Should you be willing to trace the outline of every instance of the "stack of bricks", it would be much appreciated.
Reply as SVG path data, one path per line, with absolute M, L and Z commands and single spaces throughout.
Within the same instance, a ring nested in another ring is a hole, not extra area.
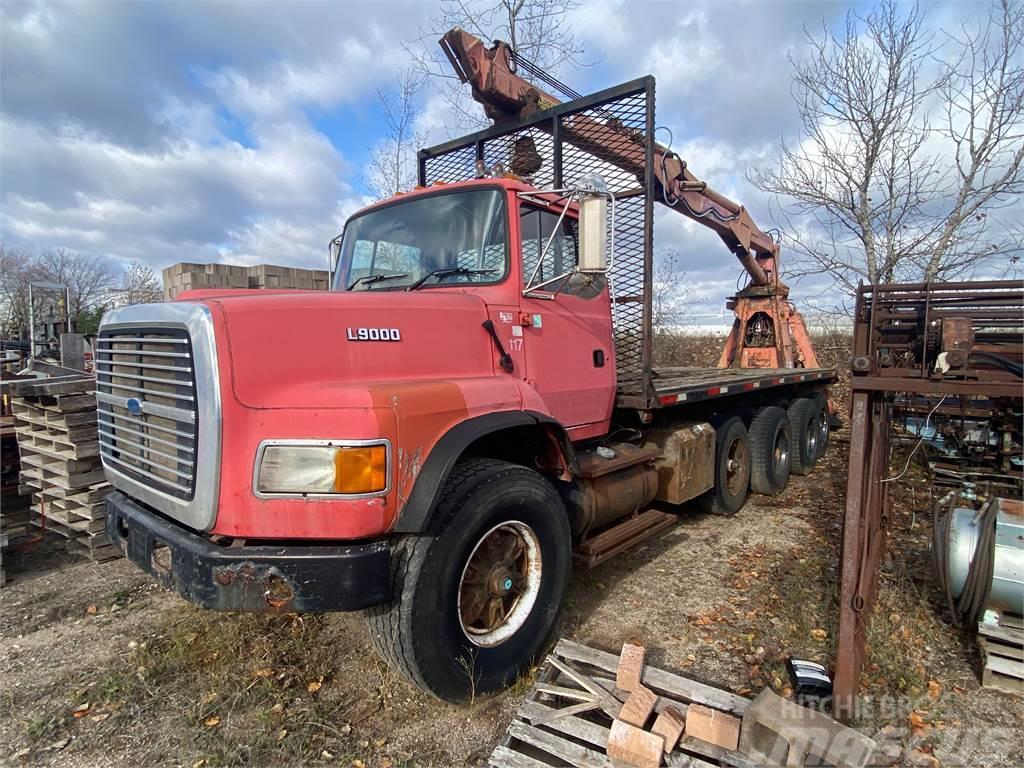
M 64 537 L 69 551 L 97 562 L 120 556 L 120 551 L 113 547 L 105 533 L 105 497 L 109 491 L 101 465 L 94 378 L 76 375 L 10 382 L 11 400 L 20 455 L 20 493 L 33 496 L 31 524 Z
M 328 273 L 324 270 L 315 270 L 269 265 L 244 266 L 221 264 L 178 263 L 162 270 L 164 297 L 169 300 L 188 290 L 211 288 L 328 290 Z
M 724 750 L 734 751 L 738 748 L 741 720 L 731 714 L 695 703 L 687 704 L 685 711 L 673 706 L 662 707 L 656 714 L 659 696 L 643 683 L 645 648 L 639 644 L 626 642 L 623 647 L 615 680 L 615 687 L 629 694 L 609 732 L 607 751 L 609 757 L 640 768 L 657 768 L 662 765 L 664 755 L 672 753 L 684 734 Z

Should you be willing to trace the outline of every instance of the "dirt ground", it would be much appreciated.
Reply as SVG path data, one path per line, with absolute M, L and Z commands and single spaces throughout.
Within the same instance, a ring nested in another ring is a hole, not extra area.
M 176 765 L 188 766 L 332 764 L 387 767 L 482 765 L 502 734 L 530 681 L 528 676 L 506 692 L 462 706 L 442 704 L 401 681 L 372 653 L 360 615 L 265 617 L 203 613 L 160 588 L 124 560 L 92 565 L 46 544 L 5 555 L 9 584 L 0 591 L 0 764 L 41 766 Z M 687 508 L 670 532 L 590 571 L 575 573 L 558 635 L 615 652 L 626 638 L 639 638 L 648 645 L 651 663 L 748 696 L 767 684 L 787 694 L 784 660 L 789 654 L 829 662 L 836 630 L 837 551 L 845 474 L 845 448 L 840 435 L 812 477 L 794 478 L 784 494 L 771 500 L 754 496 L 734 519 L 703 516 Z M 945 623 L 929 569 L 927 498 L 910 484 L 902 488 L 871 641 L 871 657 L 863 697 L 867 708 L 857 727 L 879 740 L 878 765 L 1024 765 L 1022 700 L 979 688 L 974 642 Z

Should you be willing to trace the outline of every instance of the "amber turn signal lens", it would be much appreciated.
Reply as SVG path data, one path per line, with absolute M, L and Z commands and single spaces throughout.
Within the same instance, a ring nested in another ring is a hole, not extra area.
M 334 489 L 336 493 L 355 494 L 362 494 L 385 491 L 387 484 L 387 451 L 385 445 L 375 445 L 359 447 L 340 447 L 335 454 L 335 470 Z

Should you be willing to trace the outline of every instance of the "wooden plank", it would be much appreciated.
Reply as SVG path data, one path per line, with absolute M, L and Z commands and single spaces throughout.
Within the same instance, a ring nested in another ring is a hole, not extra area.
M 603 751 L 607 748 L 609 728 L 577 717 L 570 717 L 546 723 L 544 727 L 592 745 Z M 717 768 L 714 764 L 707 761 L 698 756 L 676 750 L 665 756 L 665 764 L 671 768 Z M 524 700 L 516 716 L 525 719 L 541 718 L 554 709 L 538 701 Z M 753 767 L 749 760 L 743 758 L 742 762 Z
M 991 640 L 989 640 L 984 644 L 988 653 L 999 657 L 1013 660 L 1024 661 L 1024 647 L 1006 644 Z
M 1024 680 L 1024 663 L 989 653 L 986 662 L 986 667 L 991 670 L 1000 674 L 1013 677 Z
M 39 484 L 41 488 L 49 485 L 71 490 L 87 487 L 105 479 L 104 471 L 100 469 L 69 477 L 62 477 L 39 467 L 21 471 L 22 482 L 30 484 Z
M 26 452 L 21 458 L 22 467 L 29 467 L 44 470 L 63 477 L 71 477 L 103 468 L 98 457 L 80 460 L 58 458 L 43 452 Z
M 569 763 L 576 768 L 615 768 L 610 758 L 606 755 L 562 738 L 551 733 L 518 721 L 513 721 L 510 725 L 508 732 L 512 737 L 544 751 Z
M 70 412 L 63 412 L 50 407 L 35 405 L 29 406 L 19 399 L 13 402 L 13 414 L 20 419 L 30 421 L 34 420 L 47 426 L 64 427 L 73 427 L 96 423 L 98 419 L 96 410 L 92 409 Z
M 29 401 L 23 399 L 19 401 L 27 407 L 46 410 L 58 414 L 76 413 L 96 410 L 96 401 L 95 392 L 90 394 L 74 395 L 50 396 Z M 17 399 L 12 402 L 18 403 Z
M 508 747 L 499 745 L 490 756 L 488 764 L 496 768 L 550 768 L 550 763 L 545 763 L 528 756 L 516 752 Z
M 15 384 L 15 394 L 21 397 L 29 397 L 52 396 L 68 394 L 80 394 L 94 391 L 96 382 L 93 378 L 67 377 L 55 377 L 50 379 L 42 379 L 37 382 L 19 382 Z
M 731 693 L 647 665 L 644 670 L 642 682 L 656 692 L 713 707 L 737 715 L 741 716 L 749 705 L 749 700 Z M 612 654 L 583 646 L 565 639 L 559 639 L 554 652 L 564 658 L 585 663 L 612 673 L 617 669 L 618 657 Z
M 1005 628 L 1024 631 L 1024 617 L 1003 612 L 1000 616 L 1000 625 Z
M 571 717 L 556 720 L 546 723 L 545 727 L 593 745 L 603 750 L 607 747 L 609 729 L 578 717 Z M 537 701 L 524 700 L 518 711 L 518 716 L 529 722 L 543 718 L 558 709 Z
M 1024 631 L 1016 629 L 1012 627 L 991 625 L 979 621 L 978 628 L 978 633 L 985 637 L 991 638 L 1012 644 L 1024 645 Z

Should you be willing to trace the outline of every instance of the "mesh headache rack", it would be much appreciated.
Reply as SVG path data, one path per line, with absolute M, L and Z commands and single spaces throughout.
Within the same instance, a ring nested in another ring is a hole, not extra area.
M 647 76 L 537 113 L 524 120 L 497 126 L 420 151 L 418 159 L 419 185 L 428 186 L 438 182 L 452 183 L 478 178 L 478 167 L 492 168 L 496 163 L 515 173 L 521 157 L 529 155 L 531 175 L 519 173 L 538 189 L 570 187 L 585 175 L 595 173 L 603 177 L 616 200 L 614 228 L 615 257 L 608 267 L 612 291 L 614 334 L 620 404 L 645 407 L 649 400 L 652 356 L 652 295 L 654 172 L 654 77 Z

